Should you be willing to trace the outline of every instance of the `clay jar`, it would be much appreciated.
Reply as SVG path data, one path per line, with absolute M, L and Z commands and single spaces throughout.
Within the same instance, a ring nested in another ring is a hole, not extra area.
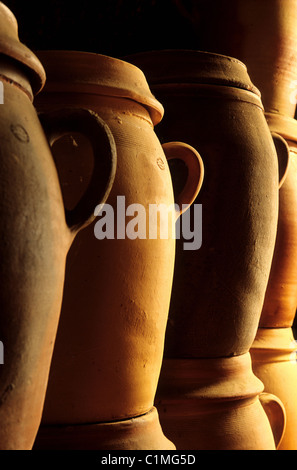
M 277 395 L 283 404 L 285 409 L 286 417 L 286 424 L 283 436 L 279 446 L 279 450 L 296 450 L 297 446 L 296 430 L 297 414 L 296 400 L 294 400 L 297 384 L 296 343 L 291 328 L 259 328 L 255 340 L 251 349 L 251 354 L 253 366 L 253 370 L 256 376 L 261 380 L 265 387 L 265 391 Z
M 32 104 L 33 97 L 45 84 L 45 72 L 37 57 L 19 41 L 17 33 L 17 21 L 10 11 L 0 2 L 0 77 L 4 100 L 0 107 L 0 139 L 1 143 L 0 174 L 1 183 L 0 188 L 0 272 L 1 281 L 0 296 L 0 337 L 4 352 L 3 362 L 0 366 L 0 450 L 31 450 L 40 423 L 50 364 L 62 300 L 66 255 L 77 231 L 92 220 L 94 208 L 100 201 L 104 202 L 111 188 L 115 170 L 115 147 L 111 132 L 99 118 L 85 110 L 57 113 L 43 117 L 49 139 L 53 141 L 57 136 L 79 128 L 90 138 L 98 162 L 94 171 L 95 181 L 91 182 L 87 202 L 84 198 L 73 211 L 65 213 L 59 181 L 47 138 Z
M 199 358 L 228 357 L 247 353 L 256 334 L 268 281 L 277 230 L 279 173 L 276 149 L 265 118 L 259 94 L 251 82 L 244 65 L 235 59 L 220 55 L 191 51 L 158 51 L 130 56 L 129 60 L 141 67 L 147 77 L 153 92 L 163 104 L 166 110 L 165 117 L 158 127 L 159 140 L 170 140 L 174 134 L 178 139 L 187 141 L 203 154 L 205 173 L 204 184 L 196 202 L 203 205 L 203 236 L 201 249 L 194 251 L 183 250 L 183 240 L 177 240 L 177 252 L 169 321 L 166 336 L 166 357 L 194 357 Z M 288 149 L 284 140 L 276 136 L 280 161 L 288 161 Z
M 36 444 L 37 448 L 55 448 L 60 445 L 54 425 L 59 425 L 65 448 L 99 448 L 167 449 L 175 447 L 164 436 L 159 425 L 157 413 L 153 405 L 162 359 L 174 264 L 175 250 L 174 231 L 169 230 L 169 235 L 162 239 L 159 234 L 154 238 L 149 236 L 149 225 L 147 218 L 150 204 L 170 205 L 174 203 L 172 182 L 166 157 L 180 159 L 188 163 L 191 170 L 184 189 L 177 200 L 179 204 L 191 205 L 199 190 L 203 173 L 201 159 L 193 148 L 181 143 L 168 143 L 162 147 L 154 131 L 154 127 L 163 117 L 163 106 L 152 96 L 142 71 L 127 62 L 93 53 L 62 51 L 42 51 L 38 54 L 44 65 L 48 78 L 46 87 L 36 102 L 37 109 L 41 111 L 53 109 L 58 106 L 89 107 L 100 114 L 107 122 L 115 138 L 118 158 L 117 172 L 113 189 L 107 202 L 114 210 L 115 230 L 114 239 L 107 235 L 102 241 L 97 239 L 100 219 L 81 233 L 68 255 L 62 312 L 52 364 L 41 429 Z M 131 204 L 140 204 L 146 211 L 139 227 L 141 231 L 143 220 L 147 220 L 144 238 L 130 237 L 125 230 L 131 220 L 129 216 L 120 227 L 118 222 Z M 85 442 L 80 433 L 90 429 L 91 438 Z M 129 440 L 122 430 L 129 429 Z M 153 222 L 153 228 L 160 227 L 160 223 Z M 109 434 L 113 422 L 112 440 Z M 143 425 L 139 433 L 139 419 Z M 90 425 L 96 423 L 91 433 Z
M 291 328 L 295 317 L 297 301 L 297 214 L 296 210 L 297 204 L 297 191 L 296 187 L 297 167 L 297 120 L 275 114 L 266 113 L 267 122 L 272 132 L 278 132 L 287 142 L 290 152 L 290 156 L 288 168 L 284 181 L 279 192 L 279 208 L 278 225 L 276 242 L 271 270 L 260 321 L 259 326 L 269 328 Z
M 210 3 L 204 0 L 192 0 L 188 2 L 181 0 L 175 0 L 179 11 L 188 18 L 196 39 L 196 45 L 194 39 L 194 48 L 235 57 L 247 65 L 249 74 L 253 82 L 260 90 L 265 111 L 279 113 L 293 118 L 296 106 L 295 101 L 291 99 L 292 94 L 296 96 L 297 64 L 297 0 L 231 0 L 227 2 L 216 0 Z
M 280 173 L 285 171 L 288 158 L 288 148 L 285 140 L 276 135 L 272 138 L 264 114 L 259 92 L 250 80 L 245 65 L 230 57 L 194 51 L 157 51 L 131 56 L 127 59 L 140 67 L 146 75 L 153 93 L 164 105 L 166 113 L 157 130 L 160 140 L 170 140 L 172 135 L 188 142 L 200 151 L 203 156 L 205 175 L 203 186 L 195 202 L 203 205 L 203 235 L 201 249 L 194 251 L 183 250 L 183 240 L 177 240 L 176 260 L 163 363 L 156 399 L 163 431 L 174 441 L 178 449 L 243 449 L 272 449 L 279 445 L 285 423 L 284 407 L 276 397 L 272 398 L 273 408 L 281 419 L 274 417 L 270 423 L 259 401 L 263 388 L 253 375 L 249 351 L 257 332 L 271 266 L 276 236 L 278 212 L 278 190 Z M 271 430 L 281 427 L 278 439 L 274 441 Z M 232 381 L 238 366 L 241 370 L 241 380 Z M 180 173 L 176 173 L 172 179 L 180 180 Z M 222 386 L 220 378 L 220 367 L 224 378 Z M 193 217 L 193 205 L 189 211 Z M 225 369 L 231 372 L 224 376 Z
M 266 113 L 266 118 L 271 130 L 279 132 L 287 141 L 290 151 L 290 159 L 286 177 L 279 194 L 279 214 L 277 235 L 273 261 L 258 330 L 256 338 L 252 346 L 251 351 L 254 372 L 263 382 L 266 390 L 277 395 L 282 401 L 286 409 L 287 419 L 286 430 L 280 448 L 282 450 L 295 450 L 297 446 L 297 414 L 296 401 L 294 397 L 297 386 L 297 373 L 296 352 L 297 348 L 292 329 L 296 311 L 297 299 L 297 247 L 296 243 L 297 229 L 297 192 L 296 188 L 297 166 L 297 121 L 291 118 L 275 114 Z

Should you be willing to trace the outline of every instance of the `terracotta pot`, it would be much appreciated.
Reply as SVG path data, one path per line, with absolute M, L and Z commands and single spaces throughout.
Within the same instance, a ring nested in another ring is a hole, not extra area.
M 296 183 L 297 173 L 297 122 L 293 119 L 284 119 L 282 116 L 267 114 L 267 121 L 271 130 L 276 131 L 285 138 L 290 150 L 290 159 L 287 174 L 279 194 L 279 210 L 278 225 L 276 243 L 271 270 L 260 321 L 260 327 L 273 328 L 288 328 L 292 327 L 295 317 L 297 302 L 297 193 L 297 187 Z
M 270 394 L 263 394 L 263 384 L 255 376 L 252 371 L 250 353 L 238 357 L 217 359 L 165 359 L 162 368 L 162 377 L 156 401 L 162 426 L 165 433 L 176 445 L 178 450 L 275 450 L 281 441 L 285 429 L 286 417 L 284 407 L 278 398 Z
M 83 133 L 91 139 L 96 160 L 93 179 L 87 194 L 88 201 L 84 197 L 74 210 L 65 212 L 58 177 L 47 138 L 32 104 L 33 94 L 40 90 L 45 81 L 44 69 L 35 55 L 19 42 L 17 34 L 17 21 L 10 11 L 0 2 L 0 73 L 4 96 L 0 111 L 0 139 L 1 143 L 0 176 L 1 181 L 0 196 L 0 249 L 1 271 L 0 306 L 0 336 L 4 351 L 4 359 L 0 366 L 0 450 L 18 450 L 31 449 L 40 423 L 54 341 L 61 307 L 66 259 L 67 252 L 78 230 L 94 219 L 94 208 L 100 201 L 104 202 L 110 191 L 115 169 L 115 145 L 110 131 L 97 116 L 85 110 L 67 111 L 42 116 L 50 141 L 61 135 L 81 127 Z
M 122 421 L 141 416 L 143 420 L 152 409 L 161 365 L 172 282 L 175 251 L 175 233 L 169 229 L 169 236 L 163 239 L 158 235 L 155 240 L 149 237 L 149 222 L 143 239 L 136 237 L 132 239 L 125 230 L 125 219 L 121 227 L 116 223 L 115 239 L 107 237 L 98 241 L 96 233 L 102 218 L 80 234 L 68 255 L 62 312 L 52 365 L 43 417 L 43 426 L 118 422 L 118 431 L 121 436 Z M 152 95 L 142 72 L 136 67 L 123 61 L 93 53 L 53 51 L 43 51 L 38 54 L 46 69 L 48 80 L 43 93 L 39 95 L 36 105 L 39 110 L 49 110 L 61 105 L 89 107 L 104 117 L 115 137 L 118 159 L 117 175 L 108 203 L 115 212 L 116 221 L 122 216 L 120 204 L 128 208 L 132 204 L 141 204 L 145 210 L 145 218 L 148 214 L 149 204 L 174 204 L 172 182 L 166 158 L 175 158 L 187 162 L 191 170 L 184 189 L 176 201 L 189 205 L 194 201 L 201 185 L 203 170 L 201 159 L 193 148 L 185 144 L 173 142 L 162 147 L 154 131 L 154 126 L 162 119 L 163 107 Z M 153 432 L 150 441 L 153 449 L 172 448 L 172 444 L 163 437 L 160 442 L 160 433 Z M 87 448 L 98 448 L 105 445 L 100 427 Z M 51 442 L 55 447 L 56 432 L 51 428 L 39 432 L 51 433 Z M 136 445 L 135 440 L 127 443 L 125 448 Z M 159 227 L 159 223 L 153 223 L 153 228 Z M 78 140 L 76 146 L 84 143 Z M 148 430 L 152 428 L 148 420 Z M 37 447 L 42 442 L 37 439 Z
M 193 48 L 235 57 L 247 65 L 249 74 L 253 82 L 261 91 L 264 108 L 268 112 L 274 112 L 294 117 L 296 105 L 295 101 L 290 99 L 296 87 L 297 71 L 297 0 L 230 0 L 226 2 L 215 0 L 210 3 L 204 0 L 191 0 L 190 2 L 182 0 L 175 0 L 180 12 L 188 18 L 197 40 Z
M 280 399 L 284 405 L 286 412 L 287 419 L 285 431 L 279 450 L 297 450 L 297 407 L 296 403 L 297 377 L 297 367 L 296 358 L 297 346 L 291 328 L 259 328 L 255 341 L 251 350 L 251 354 L 253 365 L 253 370 L 256 375 L 265 385 L 265 391 L 276 394 Z
M 183 240 L 177 240 L 177 251 L 172 295 L 166 339 L 165 358 L 199 358 L 226 357 L 244 354 L 248 352 L 256 335 L 268 281 L 276 237 L 278 211 L 278 161 L 275 147 L 265 118 L 259 93 L 250 80 L 245 66 L 237 60 L 229 57 L 195 51 L 157 51 L 129 56 L 130 61 L 142 68 L 147 77 L 154 95 L 162 102 L 166 110 L 165 116 L 157 130 L 160 140 L 170 140 L 174 135 L 199 149 L 203 157 L 205 172 L 204 184 L 196 202 L 201 203 L 203 210 L 203 237 L 201 249 L 194 251 L 184 251 Z M 288 148 L 283 138 L 274 135 L 280 162 L 288 161 Z M 281 162 L 279 168 L 286 168 Z
M 272 266 L 257 335 L 251 349 L 254 370 L 256 374 L 263 382 L 267 391 L 277 394 L 283 402 L 287 413 L 287 426 L 280 450 L 292 450 L 297 449 L 297 413 L 294 396 L 297 385 L 296 358 L 296 346 L 292 329 L 295 317 L 297 302 L 297 253 L 296 249 L 297 223 L 296 213 L 297 203 L 297 189 L 296 185 L 297 167 L 297 120 L 272 113 L 267 113 L 266 117 L 271 131 L 278 131 L 286 140 L 290 149 L 290 158 L 288 170 L 285 180 L 280 190 L 279 201 L 279 213 L 277 237 Z

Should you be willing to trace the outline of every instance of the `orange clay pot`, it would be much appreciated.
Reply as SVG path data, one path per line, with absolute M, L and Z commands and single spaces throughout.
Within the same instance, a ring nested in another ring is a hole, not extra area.
M 297 173 L 297 120 L 275 114 L 266 113 L 267 121 L 271 130 L 279 132 L 286 140 L 290 149 L 290 158 L 288 170 L 285 180 L 280 190 L 279 199 L 279 211 L 278 228 L 274 256 L 260 321 L 260 327 L 251 349 L 254 370 L 256 374 L 263 382 L 267 391 L 277 394 L 283 402 L 287 412 L 287 424 L 280 450 L 297 450 L 297 410 L 295 401 L 295 392 L 297 388 L 297 376 L 296 349 L 292 328 L 295 317 L 297 302 L 297 191 L 296 183 Z
M 207 2 L 197 1 L 190 2 L 197 13 L 191 17 L 197 32 L 197 42 L 201 48 L 234 56 L 243 61 L 247 66 L 251 79 L 260 90 L 270 129 L 282 135 L 288 142 L 291 155 L 288 174 L 279 194 L 280 206 L 276 246 L 267 291 L 260 321 L 261 328 L 290 328 L 294 321 L 297 302 L 297 246 L 296 242 L 297 228 L 297 197 L 295 180 L 297 175 L 296 150 L 297 127 L 294 118 L 296 106 L 297 53 L 297 0 L 265 0 L 261 1 L 251 0 L 232 0 L 228 2 L 215 1 L 210 8 Z M 284 390 L 289 378 L 277 386 L 282 388 L 281 396 L 286 395 L 286 406 L 290 423 L 284 438 L 282 448 L 296 448 L 296 419 L 294 397 Z M 266 388 L 277 381 L 265 374 L 265 389 L 275 392 Z M 177 0 L 180 9 L 187 15 L 189 11 L 185 9 L 185 2 Z M 273 346 L 268 344 L 268 351 L 276 356 L 279 350 L 273 351 Z M 292 384 L 288 387 L 291 391 L 295 383 L 295 376 L 291 373 Z M 275 368 L 267 366 L 273 375 Z M 262 358 L 268 357 L 266 352 Z
M 182 240 L 178 240 L 173 287 L 165 345 L 165 357 L 155 401 L 160 411 L 160 423 L 179 449 L 256 449 L 275 448 L 267 418 L 260 405 L 259 398 L 263 385 L 256 380 L 250 368 L 249 351 L 257 332 L 271 266 L 277 229 L 279 180 L 283 181 L 289 158 L 289 150 L 285 140 L 275 134 L 273 140 L 266 121 L 259 93 L 250 80 L 245 66 L 237 60 L 226 56 L 190 51 L 160 51 L 135 55 L 128 59 L 143 69 L 155 95 L 165 106 L 166 114 L 158 129 L 159 139 L 170 139 L 173 134 L 202 151 L 205 170 L 204 184 L 196 201 L 203 205 L 203 237 L 200 249 L 192 252 L 183 250 Z M 183 391 L 191 379 L 177 380 L 172 377 L 182 377 L 189 363 L 194 370 L 193 387 L 212 389 L 212 399 L 209 401 L 209 392 L 195 401 L 196 391 Z M 230 372 L 221 384 L 214 378 L 229 363 L 231 371 L 237 360 L 240 364 L 242 381 L 237 392 Z M 282 406 L 281 423 L 275 418 L 277 427 L 284 429 L 284 410 Z M 179 181 L 181 174 L 177 173 L 174 177 Z M 208 375 L 208 368 L 216 370 Z
M 256 338 L 251 349 L 251 354 L 253 365 L 253 370 L 255 374 L 265 385 L 265 391 L 276 394 L 282 402 L 286 411 L 287 420 L 284 435 L 278 450 L 297 450 L 297 434 L 296 430 L 297 416 L 296 392 L 297 388 L 297 365 L 296 360 L 297 346 L 291 328 L 259 328 Z
M 277 235 L 273 261 L 263 307 L 259 326 L 269 328 L 288 328 L 292 327 L 295 316 L 297 304 L 297 188 L 296 184 L 297 172 L 297 120 L 274 114 L 266 114 L 268 124 L 271 130 L 278 133 L 283 136 L 286 140 L 290 150 L 290 159 L 287 174 L 279 193 L 279 211 Z
M 158 51 L 131 56 L 129 60 L 140 67 L 146 75 L 154 94 L 163 104 L 166 110 L 165 116 L 157 130 L 160 139 L 169 140 L 175 135 L 177 139 L 187 141 L 202 153 L 205 170 L 204 184 L 196 201 L 203 206 L 203 236 L 201 249 L 194 251 L 184 251 L 183 240 L 177 240 L 177 251 L 172 295 L 165 347 L 166 358 L 199 358 L 226 357 L 247 353 L 256 335 L 270 271 L 276 236 L 278 211 L 278 160 L 275 146 L 266 121 L 258 91 L 251 82 L 244 65 L 235 59 L 214 54 L 190 51 Z M 279 168 L 285 168 L 288 158 L 288 148 L 283 138 L 275 136 L 280 162 Z
M 83 133 L 91 139 L 97 162 L 94 171 L 94 178 L 89 187 L 88 200 L 82 198 L 75 210 L 65 212 L 58 178 L 48 142 L 32 102 L 34 94 L 41 89 L 45 81 L 44 69 L 35 55 L 18 41 L 16 17 L 0 2 L 0 79 L 3 86 L 4 104 L 0 104 L 0 221 L 0 272 L 1 279 L 0 298 L 0 336 L 4 351 L 4 363 L 0 365 L 0 450 L 31 450 L 40 423 L 56 331 L 61 307 L 66 259 L 67 252 L 78 230 L 93 220 L 94 205 L 104 202 L 111 188 L 115 167 L 115 145 L 109 129 L 94 115 L 85 110 L 65 111 L 42 117 L 48 137 L 52 141 L 59 135 L 81 128 Z
M 124 421 L 132 419 L 132 431 L 138 429 L 137 417 L 141 417 L 143 431 L 136 440 L 126 441 L 125 448 L 147 448 L 140 435 L 150 435 L 150 449 L 171 449 L 175 447 L 160 432 L 157 412 L 152 413 L 154 400 L 162 359 L 174 264 L 175 250 L 174 230 L 166 239 L 150 239 L 147 231 L 145 239 L 132 239 L 118 232 L 114 239 L 106 238 L 99 241 L 95 236 L 97 222 L 82 232 L 68 255 L 62 312 L 52 365 L 42 423 L 36 446 L 42 449 L 43 435 L 47 436 L 47 444 L 53 448 L 59 445 L 55 426 L 65 426 L 66 435 L 71 424 L 75 424 L 79 439 L 80 428 L 76 425 L 112 422 L 120 444 Z M 46 68 L 48 80 L 44 91 L 36 102 L 37 109 L 44 111 L 60 106 L 89 107 L 104 117 L 115 137 L 118 158 L 117 175 L 108 201 L 119 218 L 118 196 L 125 196 L 125 205 L 141 204 L 148 214 L 149 203 L 171 205 L 174 201 L 172 182 L 166 158 L 176 158 L 188 162 L 191 170 L 184 190 L 178 199 L 178 203 L 191 204 L 199 191 L 203 172 L 201 159 L 193 148 L 181 143 L 166 144 L 162 147 L 154 131 L 154 127 L 163 117 L 163 106 L 152 96 L 143 73 L 136 67 L 121 60 L 90 53 L 54 51 L 42 51 L 39 55 Z M 105 448 L 110 445 L 102 438 L 101 426 L 89 428 L 93 439 L 87 443 L 88 448 Z M 77 439 L 68 435 L 68 447 L 76 448 Z M 143 430 L 147 418 L 148 431 Z
M 164 433 L 176 444 L 177 450 L 275 450 L 282 440 L 286 419 L 284 407 L 278 398 L 269 394 L 263 394 L 263 384 L 252 373 L 250 353 L 240 356 L 231 358 L 205 359 L 165 359 L 162 368 L 162 377 L 156 401 Z
M 263 105 L 267 112 L 273 112 L 294 117 L 296 105 L 294 101 L 290 99 L 296 89 L 297 71 L 297 0 L 231 0 L 224 2 L 217 0 L 210 2 L 203 0 L 175 0 L 180 12 L 187 17 L 194 30 L 197 40 L 193 45 L 195 49 L 203 50 L 235 57 L 247 65 L 249 74 L 253 82 L 261 91 Z

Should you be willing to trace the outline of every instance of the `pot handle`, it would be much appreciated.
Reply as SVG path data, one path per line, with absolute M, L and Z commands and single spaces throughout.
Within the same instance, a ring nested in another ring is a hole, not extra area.
M 94 168 L 91 180 L 86 191 L 74 209 L 69 210 L 65 208 L 65 214 L 66 222 L 71 231 L 75 233 L 91 223 L 95 219 L 94 210 L 98 204 L 104 204 L 108 197 L 114 181 L 116 169 L 116 145 L 111 131 L 105 122 L 94 112 L 90 110 L 81 108 L 71 108 L 69 109 L 58 110 L 47 112 L 43 112 L 38 114 L 41 123 L 50 145 L 52 146 L 56 140 L 67 134 L 76 132 L 85 135 L 89 140 L 92 146 L 94 157 Z
M 188 175 L 186 183 L 183 189 L 177 198 L 176 203 L 180 208 L 176 213 L 176 220 L 192 205 L 200 191 L 204 177 L 204 167 L 202 159 L 199 153 L 191 146 L 182 142 L 169 142 L 162 145 L 166 157 L 168 161 L 174 159 L 179 159 L 183 161 L 187 167 L 188 171 Z
M 278 397 L 274 395 L 269 393 L 264 392 L 259 395 L 260 401 L 262 405 L 269 420 L 273 434 L 276 446 L 277 449 L 281 443 L 285 431 L 286 425 L 286 411 L 284 406 L 282 402 Z
M 288 145 L 285 139 L 278 134 L 274 132 L 271 132 L 278 158 L 279 174 L 279 189 L 281 188 L 286 178 L 288 172 L 290 159 L 290 150 Z

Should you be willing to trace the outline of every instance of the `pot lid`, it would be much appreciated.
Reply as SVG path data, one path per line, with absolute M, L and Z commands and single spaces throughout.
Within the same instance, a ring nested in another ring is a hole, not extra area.
M 13 13 L 0 1 L 0 53 L 13 59 L 22 64 L 31 84 L 34 94 L 38 93 L 44 85 L 46 78 L 44 69 L 38 59 L 30 49 L 20 42 L 18 35 L 18 23 Z
M 260 91 L 255 87 L 250 78 L 245 64 L 235 58 L 213 53 L 191 50 L 161 50 L 139 53 L 127 56 L 124 59 L 141 68 L 146 75 L 150 84 L 155 85 L 174 83 L 185 84 L 193 83 L 198 84 L 219 85 L 239 88 L 250 91 L 261 97 Z
M 45 87 L 45 91 L 52 92 L 70 92 L 91 93 L 108 96 L 127 98 L 135 101 L 141 104 L 147 108 L 151 116 L 154 125 L 161 121 L 164 113 L 163 107 L 151 92 L 145 76 L 141 70 L 134 65 L 119 59 L 91 52 L 51 50 L 45 50 L 36 52 L 44 67 L 46 72 L 47 80 Z

